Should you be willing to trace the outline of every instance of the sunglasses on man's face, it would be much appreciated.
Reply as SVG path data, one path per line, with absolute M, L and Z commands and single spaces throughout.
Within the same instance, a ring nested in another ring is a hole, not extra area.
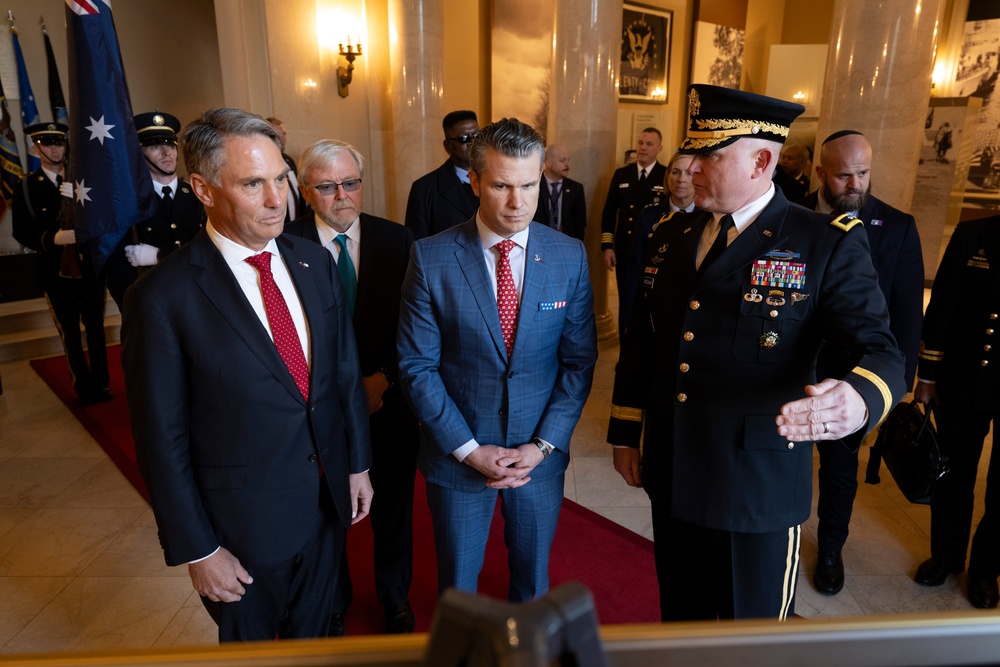
M 345 192 L 353 192 L 358 190 L 362 184 L 362 178 L 346 180 L 340 183 L 334 182 L 322 183 L 311 187 L 324 196 L 330 196 L 337 192 L 338 187 L 342 187 Z
M 453 141 L 458 143 L 462 145 L 466 145 L 472 142 L 476 138 L 478 137 L 479 133 L 477 132 L 475 133 L 460 135 L 456 137 L 451 137 L 447 138 L 447 141 Z

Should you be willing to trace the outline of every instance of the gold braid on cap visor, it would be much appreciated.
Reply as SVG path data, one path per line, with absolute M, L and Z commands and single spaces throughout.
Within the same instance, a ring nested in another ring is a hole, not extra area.
M 695 119 L 694 122 L 702 131 L 695 131 L 689 130 L 684 144 L 684 148 L 702 148 L 714 146 L 730 138 L 744 136 L 753 136 L 762 132 L 783 137 L 787 137 L 789 133 L 789 127 L 767 122 L 748 121 L 743 119 Z

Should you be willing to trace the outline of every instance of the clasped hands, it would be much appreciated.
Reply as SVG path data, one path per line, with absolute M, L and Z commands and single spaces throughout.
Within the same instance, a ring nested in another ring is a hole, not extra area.
M 514 448 L 504 448 L 493 445 L 480 445 L 466 456 L 463 463 L 471 466 L 487 478 L 486 486 L 497 489 L 516 488 L 525 485 L 531 480 L 530 472 L 545 458 L 537 445 L 533 443 L 527 443 Z
M 157 262 L 159 249 L 157 247 L 147 244 L 140 243 L 133 245 L 126 245 L 124 249 L 126 257 L 130 264 L 134 267 L 154 266 Z

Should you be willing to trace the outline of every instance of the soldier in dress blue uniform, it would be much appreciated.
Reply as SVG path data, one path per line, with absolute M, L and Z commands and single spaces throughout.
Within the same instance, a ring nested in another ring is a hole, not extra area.
M 156 214 L 134 226 L 107 260 L 105 271 L 110 294 L 121 310 L 125 290 L 137 279 L 139 270 L 153 266 L 161 259 L 192 239 L 204 225 L 206 217 L 202 204 L 195 196 L 187 183 L 176 175 L 178 159 L 177 134 L 180 129 L 180 120 L 168 113 L 156 111 L 135 115 L 134 120 L 140 145 L 152 179 L 154 191 L 160 201 Z
M 791 122 L 804 110 L 800 105 L 730 89 L 697 84 L 689 88 L 689 130 L 680 151 L 695 156 L 690 166 L 699 213 L 675 214 L 668 224 L 659 225 L 650 242 L 643 283 L 621 346 L 608 439 L 614 447 L 614 467 L 630 485 L 644 487 L 651 500 L 662 619 L 786 618 L 793 613 L 802 523 L 810 514 L 812 484 L 812 441 L 837 440 L 857 449 L 864 434 L 878 423 L 905 392 L 902 357 L 888 328 L 888 314 L 871 261 L 864 230 L 849 216 L 822 215 L 790 204 L 770 181 Z M 841 376 L 816 380 L 815 361 L 823 340 L 858 351 L 856 365 Z M 641 457 L 638 442 L 645 426 Z
M 41 159 L 41 169 L 25 176 L 14 188 L 12 207 L 13 236 L 21 244 L 37 252 L 37 276 L 61 338 L 80 404 L 86 406 L 111 400 L 104 323 L 106 297 L 103 285 L 98 283 L 89 254 L 79 254 L 76 246 L 75 231 L 64 218 L 62 203 L 72 198 L 72 182 L 63 182 L 68 149 L 67 138 L 68 127 L 61 123 L 37 123 L 24 129 L 33 150 Z M 83 349 L 80 326 L 82 321 L 85 328 L 89 360 Z
M 959 223 L 951 238 L 936 275 L 923 326 L 915 398 L 925 403 L 937 400 L 939 439 L 949 456 L 950 470 L 933 490 L 931 502 L 931 558 L 920 565 L 913 579 L 924 586 L 941 586 L 949 574 L 963 571 L 969 541 L 974 503 L 974 492 L 979 462 L 992 421 L 995 431 L 1000 410 L 1000 362 L 992 358 L 1000 332 L 1000 216 Z M 967 596 L 976 608 L 996 608 L 1000 599 L 997 580 L 1000 575 L 1000 485 L 1000 455 L 994 451 L 990 458 L 985 497 L 985 511 L 973 538 L 969 559 Z

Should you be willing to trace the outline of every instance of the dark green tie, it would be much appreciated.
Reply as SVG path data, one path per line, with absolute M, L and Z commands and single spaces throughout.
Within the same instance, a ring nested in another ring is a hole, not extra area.
M 357 288 L 357 277 L 353 263 L 347 249 L 346 243 L 347 239 L 346 234 L 339 234 L 334 238 L 334 242 L 339 246 L 340 252 L 337 262 L 338 272 L 346 298 L 349 312 L 353 316 L 355 307 Z

